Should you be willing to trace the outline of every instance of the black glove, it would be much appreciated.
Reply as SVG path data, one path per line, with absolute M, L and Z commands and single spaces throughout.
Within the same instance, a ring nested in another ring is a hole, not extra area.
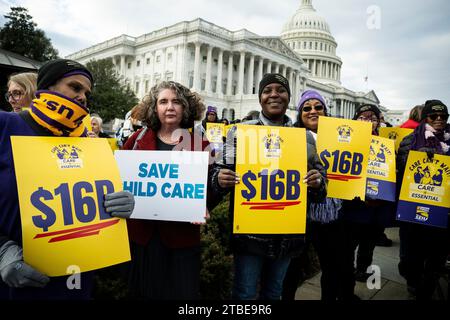
M 129 218 L 134 210 L 135 202 L 133 194 L 127 191 L 119 191 L 121 192 L 116 192 L 105 195 L 105 200 L 104 204 L 106 212 L 110 213 L 112 217 Z
M 12 241 L 7 241 L 0 249 L 0 274 L 3 281 L 10 287 L 16 288 L 29 287 L 43 287 L 51 280 L 47 276 L 41 273 L 23 261 L 22 248 Z

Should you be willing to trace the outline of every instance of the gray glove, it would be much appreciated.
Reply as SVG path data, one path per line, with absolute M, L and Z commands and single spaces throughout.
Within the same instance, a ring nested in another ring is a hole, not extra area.
M 10 287 L 16 288 L 29 287 L 43 287 L 48 283 L 50 278 L 36 270 L 24 262 L 23 259 L 22 248 L 12 241 L 7 241 L 0 249 L 0 274 L 3 281 Z
M 134 210 L 135 202 L 133 194 L 127 191 L 119 191 L 121 192 L 116 192 L 105 195 L 105 199 L 104 206 L 107 212 L 111 214 L 111 216 L 123 218 L 129 218 Z

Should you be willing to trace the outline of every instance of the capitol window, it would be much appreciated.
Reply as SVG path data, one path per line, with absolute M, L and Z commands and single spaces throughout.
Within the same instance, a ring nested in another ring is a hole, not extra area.
M 146 60 L 146 64 L 149 65 L 150 63 L 150 58 L 147 58 Z
M 168 62 L 171 62 L 172 60 L 172 53 L 168 53 L 167 58 Z
M 136 63 L 136 66 L 139 67 L 140 65 L 140 61 L 139 59 Z

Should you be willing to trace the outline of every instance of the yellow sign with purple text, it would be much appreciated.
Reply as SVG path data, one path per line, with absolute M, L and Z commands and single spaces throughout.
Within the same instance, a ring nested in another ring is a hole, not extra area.
M 351 200 L 359 196 L 361 200 L 365 200 L 368 158 L 371 139 L 372 124 L 368 122 L 350 120 L 327 117 L 319 117 L 319 123 L 317 141 L 317 151 L 324 166 L 327 171 L 328 185 L 328 197 Z
M 404 173 L 397 211 L 397 219 L 403 221 L 438 227 L 443 228 L 447 228 L 448 215 L 450 206 L 450 156 L 434 154 L 433 158 L 429 158 L 426 152 L 410 151 Z
M 223 143 L 223 139 L 225 132 L 225 125 L 222 123 L 213 123 L 207 122 L 206 125 L 206 136 L 209 142 L 214 143 Z
M 98 269 L 130 260 L 130 255 L 126 223 L 123 219 L 115 218 L 106 213 L 103 204 L 105 194 L 123 190 L 118 168 L 108 142 L 104 139 L 44 137 L 25 137 L 11 136 L 21 215 L 24 260 L 38 270 L 50 276 L 60 276 L 68 274 L 68 270 L 75 266 L 82 272 Z
M 306 129 L 247 125 L 238 125 L 236 131 L 237 143 L 236 156 L 236 173 L 242 178 L 235 188 L 233 232 L 243 234 L 305 234 L 306 216 L 307 184 L 303 180 L 307 172 Z
M 413 129 L 404 128 L 396 127 L 380 127 L 379 132 L 380 136 L 383 137 L 391 139 L 395 141 L 395 152 L 397 152 L 401 142 L 405 137 L 414 131 Z
M 390 139 L 376 136 L 372 136 L 372 142 L 371 142 L 369 155 L 366 196 L 369 198 L 389 201 L 394 202 L 396 195 L 396 165 L 394 141 Z

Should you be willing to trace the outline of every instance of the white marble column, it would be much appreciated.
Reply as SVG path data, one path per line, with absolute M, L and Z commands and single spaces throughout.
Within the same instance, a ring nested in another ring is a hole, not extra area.
M 292 90 L 295 90 L 295 86 L 293 78 L 293 71 L 290 67 L 289 71 L 288 73 L 286 69 L 286 71 L 287 77 L 288 75 L 289 82 L 291 89 L 291 93 L 292 95 Z M 286 68 L 287 70 L 287 67 Z
M 150 80 L 150 87 L 153 87 L 154 85 L 154 77 L 155 69 L 156 57 L 156 53 L 157 52 L 153 51 L 149 54 L 151 54 L 151 63 Z
M 259 84 L 262 78 L 263 74 L 263 68 L 264 60 L 261 56 L 260 58 L 259 56 L 258 67 L 257 77 L 255 85 L 256 90 L 258 90 Z
M 125 59 L 126 59 L 125 55 L 121 55 L 120 60 L 120 71 L 123 76 L 125 76 Z
M 268 61 L 267 66 L 266 73 L 272 73 L 271 68 L 272 70 L 272 62 L 270 61 Z
M 163 48 L 165 49 L 162 49 L 162 63 L 161 80 L 164 81 L 166 80 L 166 70 L 167 52 L 167 48 Z
M 223 50 L 219 48 L 218 61 L 217 78 L 216 93 L 219 93 L 217 94 L 221 95 L 223 94 L 222 89 L 222 81 L 223 75 L 222 77 L 223 67 Z
M 246 55 L 245 51 L 241 51 L 240 53 L 240 57 L 238 75 L 238 85 L 237 94 L 241 95 L 243 94 L 244 78 L 245 59 L 245 55 Z
M 279 68 L 280 66 L 277 62 L 275 65 L 275 73 L 279 73 L 280 72 Z
M 294 102 L 295 106 L 297 106 L 299 99 L 300 93 L 301 87 L 300 89 L 301 84 L 300 79 L 300 72 L 298 69 L 295 74 L 295 81 L 296 87 L 295 85 L 296 90 L 294 96 Z
M 199 91 L 201 89 L 200 84 L 200 55 L 201 43 L 199 42 L 195 42 L 195 50 L 194 67 L 193 84 L 193 88 L 191 88 L 195 91 Z
M 232 95 L 233 76 L 233 52 L 229 52 L 228 67 L 227 85 L 227 89 L 226 94 L 228 95 Z
M 316 76 L 316 60 L 313 60 L 312 76 Z
M 323 75 L 323 61 L 321 60 L 319 60 L 318 71 L 319 77 L 322 77 Z
M 206 73 L 205 86 L 205 90 L 208 95 L 211 95 L 211 80 L 212 74 L 211 76 L 212 62 L 212 53 L 213 47 L 210 45 L 209 44 L 207 51 Z
M 145 54 L 142 54 L 141 57 L 141 69 L 140 76 L 141 80 L 140 87 L 140 91 L 142 96 L 146 94 L 145 89 L 145 80 L 144 76 L 145 70 L 144 72 L 145 60 Z
M 250 58 L 248 74 L 247 81 L 247 92 L 246 92 L 248 95 L 253 94 L 254 71 L 255 57 L 252 53 L 250 57 Z
M 288 66 L 284 65 L 282 66 L 282 70 L 281 74 L 285 77 L 287 77 L 287 67 Z

